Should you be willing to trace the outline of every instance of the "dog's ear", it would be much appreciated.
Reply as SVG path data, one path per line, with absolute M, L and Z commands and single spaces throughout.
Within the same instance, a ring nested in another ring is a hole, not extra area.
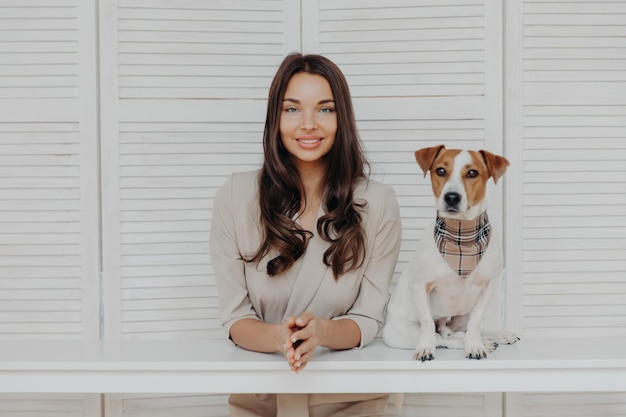
M 483 158 L 487 166 L 489 173 L 493 177 L 494 183 L 497 183 L 498 179 L 503 176 L 507 169 L 510 164 L 508 160 L 501 156 L 496 155 L 488 151 L 484 150 L 479 151 Z
M 415 151 L 415 158 L 418 164 L 422 170 L 425 176 L 430 169 L 434 161 L 441 150 L 446 148 L 444 145 L 438 145 L 438 146 L 419 149 L 420 150 Z

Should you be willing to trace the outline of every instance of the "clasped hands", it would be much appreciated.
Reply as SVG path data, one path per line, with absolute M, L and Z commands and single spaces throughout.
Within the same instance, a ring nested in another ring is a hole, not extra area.
M 296 317 L 288 317 L 282 324 L 280 335 L 282 351 L 291 369 L 297 373 L 301 371 L 312 357 L 317 347 L 322 344 L 327 331 L 328 320 L 317 317 L 307 311 Z

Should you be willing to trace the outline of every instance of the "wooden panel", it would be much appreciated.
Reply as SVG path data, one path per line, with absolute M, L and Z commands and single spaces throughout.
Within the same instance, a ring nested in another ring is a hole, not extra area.
M 617 393 L 595 394 L 525 394 L 521 395 L 521 404 L 523 408 L 525 416 L 549 415 L 554 416 L 601 417 L 608 417 L 622 415 L 626 412 L 626 398 L 623 394 Z
M 4 416 L 27 417 L 97 417 L 101 416 L 101 412 L 100 395 L 94 394 L 77 395 L 67 394 L 39 394 L 35 395 L 27 394 L 2 394 L 0 397 L 0 415 Z
M 520 323 L 526 336 L 565 336 L 583 333 L 591 335 L 625 335 L 626 321 L 623 304 L 626 243 L 625 239 L 626 217 L 623 210 L 624 196 L 622 191 L 626 186 L 626 145 L 623 138 L 626 127 L 626 79 L 624 75 L 626 56 L 623 40 L 626 2 L 573 2 L 519 1 L 520 17 L 511 16 L 512 30 L 520 43 L 510 43 L 509 55 L 517 61 L 510 66 L 517 71 L 519 100 L 510 104 L 519 117 L 519 144 L 509 141 L 519 152 L 519 162 L 524 167 L 519 177 L 521 210 L 512 215 L 513 224 L 521 224 L 519 255 L 511 254 L 519 263 L 520 270 L 513 280 L 522 282 L 519 292 Z M 512 250 L 518 249 L 513 241 Z
M 406 394 L 402 397 L 392 394 L 387 409 L 390 416 L 406 417 L 423 416 L 469 417 L 492 417 L 500 415 L 499 404 L 499 395 L 471 394 Z
M 98 338 L 99 297 L 97 291 L 99 278 L 97 142 L 95 64 L 93 49 L 95 38 L 92 20 L 95 2 L 34 1 L 4 2 L 0 8 L 2 27 L 0 33 L 0 187 L 0 284 L 2 288 L 0 307 L 0 338 Z
M 95 0 L 3 0 L 0 8 L 0 339 L 48 339 L 97 339 L 99 334 L 99 283 L 97 135 L 95 49 Z M 0 398 L 0 415 L 26 417 L 99 417 L 101 413 L 100 395 L 30 395 L 2 394 Z
M 154 417 L 168 417 L 174 415 L 224 417 L 230 416 L 227 403 L 227 395 L 179 395 L 175 396 L 169 395 L 160 395 L 156 396 L 146 395 L 125 395 L 120 401 L 124 411 L 124 415 L 128 417 L 142 417 L 148 415 Z
M 589 334 L 626 334 L 626 313 L 623 309 L 622 296 L 626 291 L 623 276 L 626 247 L 623 230 L 626 219 L 620 201 L 621 191 L 626 185 L 626 171 L 623 166 L 626 150 L 622 133 L 626 127 L 626 118 L 619 114 L 623 107 L 606 105 L 599 108 L 588 105 L 574 107 L 564 103 L 560 106 L 529 106 L 524 117 L 524 159 L 526 166 L 524 173 L 524 243 L 523 247 L 524 305 L 523 323 L 526 333 L 539 336 L 577 334 L 584 329 Z M 602 313 L 597 309 L 602 305 L 611 312 Z

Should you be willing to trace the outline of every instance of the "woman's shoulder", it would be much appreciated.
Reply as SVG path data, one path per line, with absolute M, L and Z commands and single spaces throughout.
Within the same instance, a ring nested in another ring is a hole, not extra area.
M 380 211 L 387 210 L 391 208 L 395 210 L 398 205 L 397 199 L 394 188 L 389 185 L 379 181 L 368 179 L 359 182 L 355 189 L 355 200 L 365 200 L 368 206 L 370 211 Z
M 368 200 L 372 198 L 376 199 L 380 198 L 384 196 L 392 195 L 395 200 L 395 192 L 392 186 L 376 180 L 371 179 L 367 179 L 359 182 L 355 189 L 355 194 L 357 198 L 364 198 Z
M 253 189 L 257 187 L 258 183 L 259 170 L 250 170 L 252 171 L 235 172 L 231 173 L 226 180 L 220 187 L 222 189 L 231 189 L 235 193 L 243 192 L 249 189 Z
M 238 191 L 245 192 L 249 198 L 257 195 L 258 186 L 259 182 L 258 181 L 260 173 L 260 170 L 250 170 L 252 171 L 238 172 L 232 174 L 234 185 Z
M 254 171 L 236 172 L 231 173 L 222 185 L 218 189 L 215 196 L 216 200 L 222 200 L 245 199 L 254 198 L 257 194 L 256 190 L 258 186 L 258 180 L 259 170 L 252 170 Z
M 230 181 L 232 181 L 233 185 L 243 187 L 256 187 L 258 183 L 258 177 L 261 170 L 252 170 L 248 171 L 238 172 L 233 172 L 230 177 Z

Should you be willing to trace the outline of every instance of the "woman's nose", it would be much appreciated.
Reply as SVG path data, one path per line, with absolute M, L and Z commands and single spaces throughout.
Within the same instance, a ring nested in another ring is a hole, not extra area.
M 316 124 L 315 113 L 306 111 L 303 114 L 302 125 L 302 129 L 305 130 L 311 130 L 316 128 Z

